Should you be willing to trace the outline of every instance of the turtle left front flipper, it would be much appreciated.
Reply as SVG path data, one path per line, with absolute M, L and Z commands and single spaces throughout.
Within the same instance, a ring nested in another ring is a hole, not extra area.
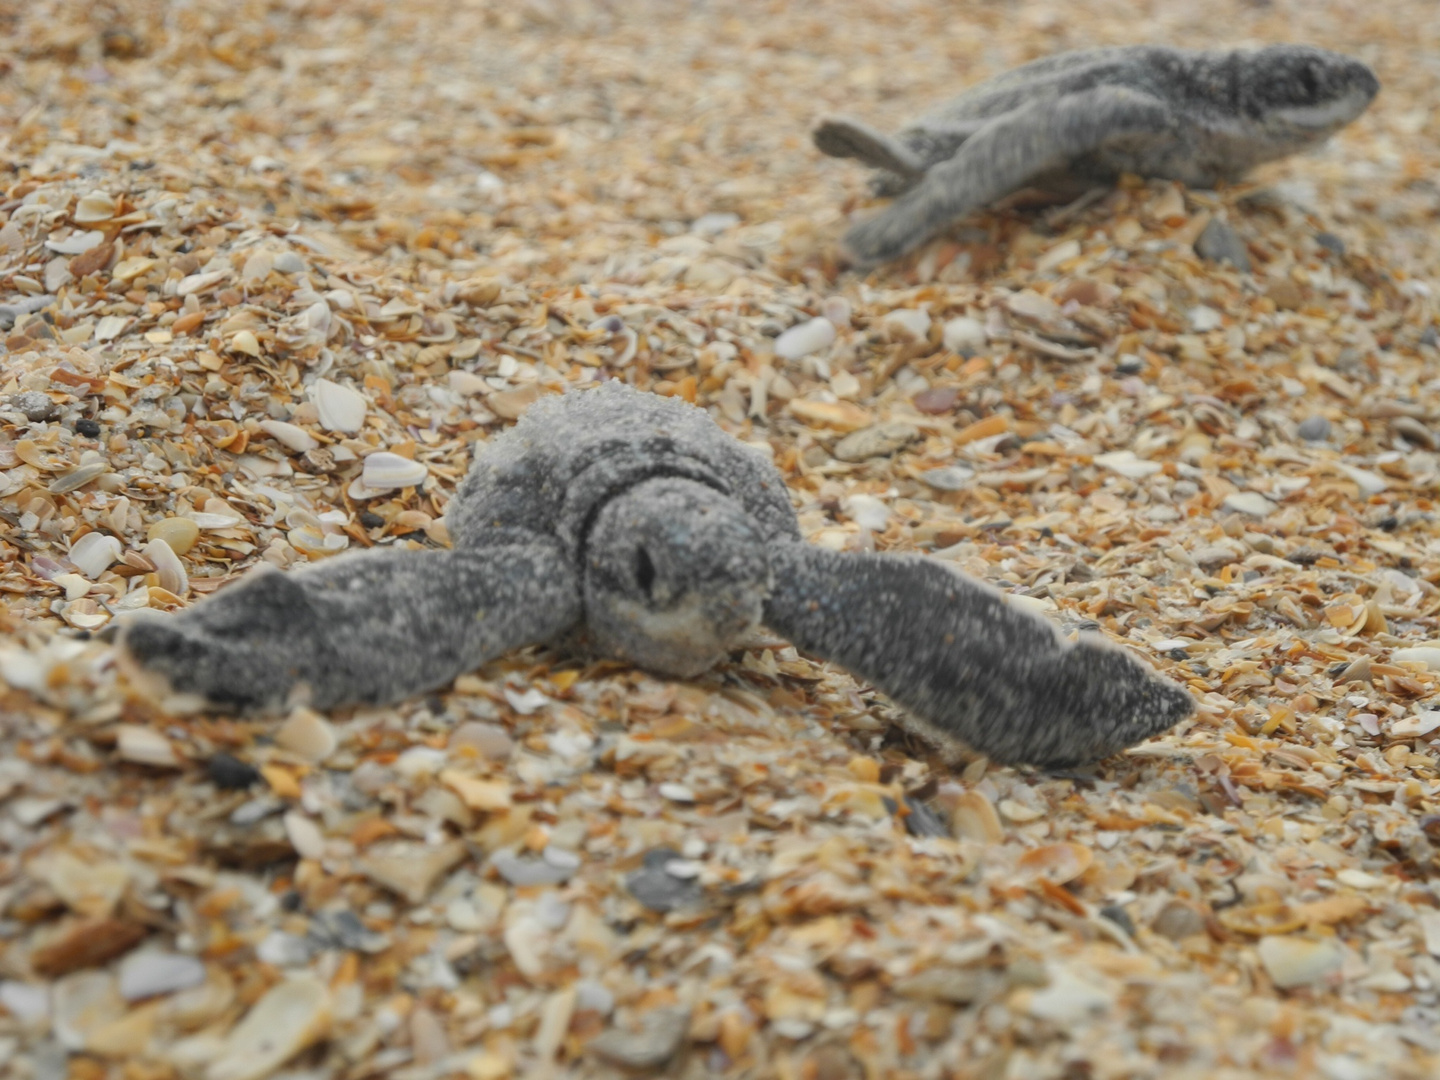
M 800 648 L 841 665 L 911 710 L 931 735 L 956 740 L 1002 764 L 1066 767 L 1098 760 L 1170 728 L 1194 710 L 1187 691 L 1162 679 L 1123 649 L 1094 634 L 1069 642 L 1044 618 L 1021 608 L 996 590 L 939 561 L 921 556 L 840 552 L 800 543 L 778 545 L 770 554 L 775 583 L 766 605 L 765 622 Z
M 265 565 L 192 608 L 172 616 L 146 616 L 125 627 L 120 638 L 122 657 L 141 682 L 158 677 L 164 690 L 207 706 L 242 711 L 270 711 L 300 702 L 322 709 L 355 704 L 383 704 L 435 688 L 515 647 L 554 640 L 580 619 L 579 589 L 572 568 L 553 539 L 539 538 L 458 551 L 382 550 L 345 555 L 286 574 Z
M 919 246 L 944 226 L 1021 188 L 1085 155 L 1132 136 L 1160 134 L 1175 127 L 1177 121 L 1164 101 L 1143 92 L 1119 86 L 1102 86 L 1053 101 L 1031 103 L 995 118 L 960 145 L 953 157 L 930 168 L 921 181 L 878 215 L 851 228 L 843 242 L 852 259 L 869 266 L 896 259 Z

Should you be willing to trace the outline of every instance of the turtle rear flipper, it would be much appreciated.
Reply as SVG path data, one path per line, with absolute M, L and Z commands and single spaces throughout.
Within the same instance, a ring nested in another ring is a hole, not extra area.
M 873 167 L 912 181 L 925 173 L 926 163 L 921 157 L 903 143 L 860 122 L 846 117 L 831 117 L 821 121 L 812 132 L 812 139 L 816 148 L 828 156 L 857 159 Z
M 321 709 L 358 704 L 383 704 L 436 688 L 514 647 L 552 640 L 580 619 L 579 591 L 572 569 L 554 541 L 537 538 L 532 542 L 460 551 L 368 550 L 288 573 L 264 566 L 193 608 L 172 616 L 153 616 L 130 624 L 120 637 L 127 664 L 172 693 L 235 711 L 269 711 L 302 702 Z

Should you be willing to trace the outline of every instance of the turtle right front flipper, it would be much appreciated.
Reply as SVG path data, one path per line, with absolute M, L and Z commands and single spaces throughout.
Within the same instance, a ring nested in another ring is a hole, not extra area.
M 142 682 L 158 675 L 170 693 L 199 699 L 206 706 L 239 711 L 273 711 L 298 702 L 324 709 L 345 705 L 382 704 L 433 689 L 515 647 L 555 639 L 580 619 L 579 589 L 573 571 L 555 541 L 537 538 L 530 542 L 455 551 L 382 550 L 349 554 L 289 573 L 263 566 L 204 602 L 175 616 L 146 616 L 128 625 L 121 635 L 121 652 Z

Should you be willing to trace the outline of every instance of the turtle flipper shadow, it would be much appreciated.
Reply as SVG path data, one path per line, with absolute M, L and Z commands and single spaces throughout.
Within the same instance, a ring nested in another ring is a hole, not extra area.
M 301 700 L 318 708 L 391 702 L 436 687 L 513 647 L 555 639 L 580 619 L 579 593 L 573 570 L 554 541 L 537 539 L 529 543 L 459 551 L 369 551 L 343 556 L 287 574 L 265 566 L 176 616 L 150 616 L 127 625 L 119 639 L 126 665 L 151 679 L 158 677 L 171 692 L 198 698 L 211 707 L 240 711 L 272 711 Z
M 1068 642 L 1044 619 L 1005 601 L 1003 594 L 935 560 L 920 556 L 838 553 L 803 544 L 787 544 L 772 552 L 775 586 L 766 608 L 766 623 L 800 648 L 845 667 L 912 711 L 935 736 L 958 741 L 1000 763 L 1064 767 L 1100 759 L 1170 728 L 1193 710 L 1188 692 L 1163 680 L 1122 649 L 1095 635 Z

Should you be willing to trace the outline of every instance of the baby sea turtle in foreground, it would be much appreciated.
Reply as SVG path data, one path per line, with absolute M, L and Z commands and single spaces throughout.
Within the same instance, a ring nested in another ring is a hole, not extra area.
M 911 709 L 931 736 L 959 741 L 997 761 L 1059 767 L 1095 760 L 1167 729 L 1191 713 L 1190 696 L 1099 635 L 1066 641 L 1054 626 L 940 561 L 918 555 L 837 552 L 804 543 L 781 476 L 766 457 L 725 433 L 699 408 L 610 383 L 541 400 L 512 429 L 484 446 L 446 513 L 454 550 L 373 550 L 342 556 L 289 573 L 264 566 L 184 612 L 130 623 L 121 634 L 126 664 L 138 678 L 223 709 L 271 710 L 302 701 L 318 708 L 386 703 L 435 688 L 514 647 L 551 642 L 631 662 L 664 676 L 693 677 L 719 661 L 762 621 L 803 650 L 839 664 Z
M 1375 74 L 1359 60 L 1305 45 L 1276 45 L 1255 49 L 1191 50 L 1157 46 L 1128 46 L 1076 51 L 1038 60 L 975 86 L 891 137 L 845 117 L 823 120 L 812 133 L 816 147 L 829 156 L 856 158 L 881 170 L 875 192 L 899 197 L 884 212 L 851 228 L 843 243 L 857 263 L 872 264 L 898 258 L 956 219 L 1023 188 L 1034 187 L 1070 195 L 1113 183 L 1122 174 L 1174 179 L 1199 189 L 1238 179 L 1255 166 L 1318 145 L 1364 112 L 1380 88 Z

